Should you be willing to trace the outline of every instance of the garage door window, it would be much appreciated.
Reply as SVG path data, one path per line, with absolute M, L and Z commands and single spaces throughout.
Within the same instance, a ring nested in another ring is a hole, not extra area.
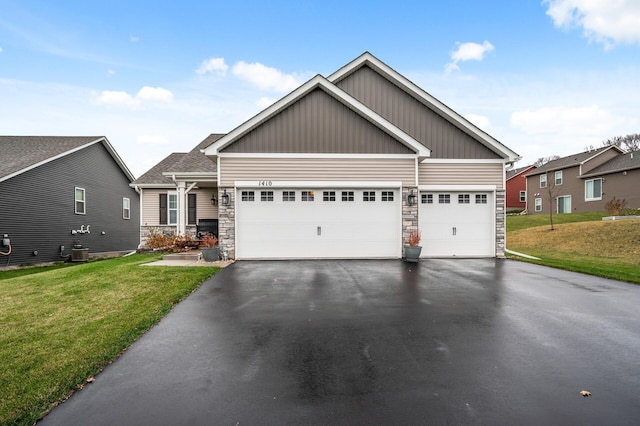
M 433 204 L 433 194 L 422 194 L 421 197 L 421 203 L 424 204 Z
M 295 201 L 295 191 L 283 191 L 282 196 L 283 197 L 282 200 L 285 201 Z
M 336 200 L 335 195 L 335 191 L 324 191 L 323 194 L 323 201 L 334 201 Z
M 363 194 L 363 201 L 368 202 L 374 202 L 375 200 L 375 191 L 364 191 Z
M 470 204 L 470 195 L 468 194 L 458 194 L 458 203 L 461 204 Z
M 394 195 L 392 191 L 382 191 L 381 197 L 381 201 L 393 201 L 394 199 Z
M 242 191 L 241 196 L 242 201 L 253 201 L 255 200 L 255 196 L 254 191 Z
M 272 191 L 261 191 L 261 201 L 274 201 L 274 192 Z
M 439 194 L 439 204 L 450 204 L 450 194 Z
M 314 201 L 314 191 L 302 191 L 301 195 L 301 199 L 303 202 L 306 201 Z
M 352 191 L 342 191 L 342 201 L 354 201 L 354 192 Z
M 475 203 L 478 204 L 487 204 L 487 195 L 485 194 L 476 194 L 475 197 Z

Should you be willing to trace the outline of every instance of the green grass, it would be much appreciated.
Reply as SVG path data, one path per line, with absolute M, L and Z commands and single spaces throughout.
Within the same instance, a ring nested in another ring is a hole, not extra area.
M 635 219 L 616 221 L 601 221 L 606 213 L 574 213 L 570 214 L 554 215 L 554 231 L 550 228 L 548 215 L 507 216 L 507 249 L 541 258 L 539 260 L 532 260 L 511 256 L 517 259 L 548 266 L 619 280 L 640 284 L 640 219 Z
M 205 280 L 220 269 L 212 267 L 139 267 L 140 264 L 159 259 L 158 255 L 135 255 L 127 257 L 99 261 L 65 267 L 30 268 L 22 270 L 0 272 L 0 425 L 31 425 L 53 406 L 66 398 L 90 377 L 98 372 L 168 312 L 173 306 L 192 292 Z

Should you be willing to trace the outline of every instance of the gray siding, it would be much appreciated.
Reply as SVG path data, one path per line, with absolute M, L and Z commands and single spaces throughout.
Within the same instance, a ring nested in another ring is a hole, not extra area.
M 503 189 L 504 175 L 504 167 L 502 163 L 438 163 L 427 162 L 419 164 L 419 185 L 495 185 L 497 189 Z
M 332 153 L 348 154 L 365 153 L 390 154 L 412 154 L 412 150 L 405 146 L 353 111 L 320 89 L 316 89 L 252 131 L 245 135 L 223 150 L 223 152 L 246 153 Z
M 130 182 L 102 144 L 96 144 L 38 167 L 0 183 L 0 235 L 9 234 L 14 252 L 9 256 L 0 256 L 0 266 L 60 261 L 59 246 L 65 245 L 65 254 L 69 254 L 73 241 L 78 239 L 93 253 L 136 249 L 139 242 L 139 198 L 137 192 L 128 186 Z M 74 214 L 74 187 L 83 187 L 86 191 L 86 215 Z M 130 220 L 122 219 L 122 197 L 130 198 Z M 90 224 L 90 233 L 72 235 L 70 231 L 79 229 Z
M 485 146 L 453 125 L 443 117 L 427 107 L 409 94 L 367 66 L 363 66 L 336 84 L 345 91 L 432 150 L 430 158 L 475 159 L 496 159 L 500 157 Z

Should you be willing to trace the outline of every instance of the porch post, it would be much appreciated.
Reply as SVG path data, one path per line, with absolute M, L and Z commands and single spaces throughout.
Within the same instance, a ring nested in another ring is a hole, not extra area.
M 180 180 L 177 184 L 177 222 L 177 235 L 185 235 L 186 231 L 186 221 L 187 217 L 186 210 L 186 195 L 185 190 L 186 186 L 186 182 Z

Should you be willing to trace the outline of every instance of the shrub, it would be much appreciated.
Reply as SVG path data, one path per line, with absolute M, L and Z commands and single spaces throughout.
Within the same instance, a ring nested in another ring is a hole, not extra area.
M 605 208 L 608 213 L 613 216 L 623 216 L 628 214 L 627 203 L 626 199 L 619 200 L 614 196 L 610 201 L 606 203 Z
M 421 232 L 417 229 L 412 229 L 414 230 L 410 230 L 407 239 L 408 244 L 412 247 L 416 247 L 420 243 L 421 237 Z
M 207 233 L 202 236 L 200 243 L 201 247 L 210 248 L 212 248 L 218 246 L 218 240 L 216 236 L 212 234 L 208 233 Z

